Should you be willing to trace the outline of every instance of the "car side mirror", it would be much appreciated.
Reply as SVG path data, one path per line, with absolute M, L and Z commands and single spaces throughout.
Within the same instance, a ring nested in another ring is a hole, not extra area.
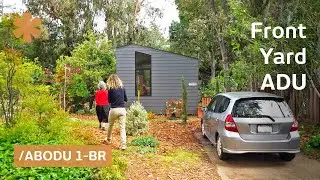
M 202 111 L 205 112 L 207 112 L 207 107 L 202 107 Z

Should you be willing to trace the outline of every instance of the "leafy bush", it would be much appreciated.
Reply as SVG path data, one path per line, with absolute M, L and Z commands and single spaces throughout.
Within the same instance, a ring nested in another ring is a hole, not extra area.
M 88 179 L 93 176 L 93 169 L 87 168 L 15 168 L 13 165 L 13 150 L 15 144 L 26 145 L 35 145 L 74 144 L 76 143 L 70 134 L 71 133 L 70 122 L 64 112 L 57 112 L 51 116 L 49 125 L 44 129 L 39 127 L 38 120 L 38 116 L 29 111 L 24 111 L 21 115 L 21 119 L 18 120 L 16 126 L 10 129 L 4 128 L 0 128 L 0 176 L 5 179 L 26 179 L 30 178 L 41 179 Z
M 311 147 L 316 149 L 320 149 L 320 135 L 315 135 L 317 136 L 314 136 L 310 139 L 308 143 Z
M 57 64 L 55 77 L 55 87 L 62 95 L 64 90 L 60 87 L 63 87 L 65 82 L 65 67 L 67 67 L 67 88 L 69 105 L 74 105 L 73 110 L 79 110 L 84 103 L 94 100 L 90 97 L 96 90 L 97 85 L 100 80 L 106 78 L 111 74 L 115 72 L 115 66 L 116 64 L 111 42 L 105 40 L 103 36 L 99 35 L 89 32 L 84 41 L 80 44 L 72 51 L 71 56 L 62 56 L 57 60 Z
M 89 114 L 94 115 L 96 115 L 96 110 L 97 109 L 93 108 L 89 110 Z
M 111 166 L 110 167 L 102 168 L 96 176 L 95 178 L 100 179 L 112 179 L 123 180 L 125 179 L 125 175 L 124 175 L 127 168 L 127 164 L 126 161 L 121 155 L 119 151 L 113 151 L 112 153 L 113 161 Z
M 128 135 L 130 135 L 134 136 L 142 134 L 147 131 L 148 125 L 148 114 L 147 112 L 142 105 L 138 102 L 134 102 L 130 107 L 127 113 L 126 130 Z
M 76 110 L 76 114 L 80 114 L 81 115 L 86 114 L 85 110 L 81 109 L 77 111 Z
M 132 140 L 131 145 L 143 147 L 148 147 L 146 146 L 153 147 L 157 147 L 159 144 L 158 140 L 151 136 L 147 137 L 142 137 L 136 138 Z

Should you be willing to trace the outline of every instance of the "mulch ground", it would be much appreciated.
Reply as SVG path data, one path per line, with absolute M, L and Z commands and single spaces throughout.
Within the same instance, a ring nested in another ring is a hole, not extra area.
M 170 179 L 168 180 L 177 179 L 221 179 L 217 173 L 215 164 L 212 164 L 206 155 L 201 144 L 200 145 L 194 135 L 195 132 L 200 131 L 200 120 L 195 117 L 190 117 L 187 125 L 182 125 L 181 121 L 173 120 L 168 120 L 164 117 L 156 117 L 156 119 L 150 121 L 149 126 L 149 130 L 147 135 L 151 135 L 157 138 L 160 143 L 156 154 L 147 156 L 137 153 L 125 153 L 124 155 L 128 161 L 128 167 L 126 173 L 126 178 L 135 180 L 138 179 Z M 163 157 L 168 153 L 177 149 L 182 149 L 199 155 L 199 161 L 191 165 L 187 163 L 182 165 L 184 167 L 165 164 L 161 163 L 159 156 Z M 113 132 L 112 145 L 114 149 L 118 149 L 120 142 L 119 128 L 115 128 Z M 105 136 L 105 132 L 101 131 L 96 127 L 88 127 L 88 131 L 94 132 L 97 141 L 101 141 Z M 73 117 L 75 117 L 83 120 L 96 121 L 95 116 L 90 116 L 78 115 Z M 130 142 L 133 137 L 128 137 L 128 142 Z

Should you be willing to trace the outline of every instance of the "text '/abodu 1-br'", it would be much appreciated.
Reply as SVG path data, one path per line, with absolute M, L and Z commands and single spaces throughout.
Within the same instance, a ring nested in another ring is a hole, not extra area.
M 14 163 L 15 167 L 105 167 L 111 164 L 111 147 L 105 145 L 101 146 L 85 145 L 78 145 L 80 146 L 72 145 L 68 146 L 58 145 L 48 146 L 50 145 L 26 146 L 14 145 Z

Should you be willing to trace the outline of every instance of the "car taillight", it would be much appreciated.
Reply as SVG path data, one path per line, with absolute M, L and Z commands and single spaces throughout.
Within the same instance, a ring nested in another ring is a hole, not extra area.
M 227 115 L 227 116 L 225 120 L 225 128 L 227 131 L 238 132 L 238 130 L 234 120 L 231 114 Z
M 292 125 L 290 131 L 291 132 L 297 131 L 299 127 L 298 125 L 298 121 L 296 120 L 294 120 Z

